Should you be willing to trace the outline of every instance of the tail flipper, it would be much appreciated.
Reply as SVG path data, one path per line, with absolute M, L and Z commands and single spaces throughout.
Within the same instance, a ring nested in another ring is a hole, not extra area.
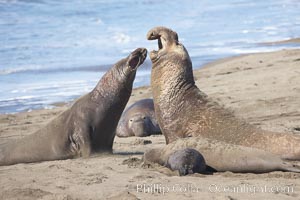
M 300 166 L 298 165 L 287 162 L 284 162 L 282 167 L 281 169 L 282 171 L 291 172 L 300 173 Z

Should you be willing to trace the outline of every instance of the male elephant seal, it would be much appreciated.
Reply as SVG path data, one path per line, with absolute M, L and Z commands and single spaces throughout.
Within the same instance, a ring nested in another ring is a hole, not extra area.
M 179 138 L 198 136 L 219 140 L 234 144 L 257 148 L 279 155 L 281 158 L 293 160 L 300 160 L 300 137 L 289 134 L 281 133 L 276 133 L 259 129 L 235 117 L 232 113 L 211 100 L 196 86 L 194 80 L 191 60 L 187 51 L 183 45 L 179 43 L 177 33 L 165 27 L 155 27 L 148 32 L 147 36 L 148 40 L 158 40 L 158 44 L 159 50 L 150 52 L 150 57 L 153 65 L 151 76 L 151 84 L 156 114 L 159 125 L 166 139 L 167 144 Z
M 196 173 L 202 173 L 206 171 L 206 165 L 205 161 L 203 157 L 197 150 L 190 148 L 185 148 L 183 149 L 177 150 L 171 153 L 168 158 L 167 160 L 166 167 L 167 167 L 174 171 L 174 170 L 178 170 L 180 176 Z
M 8 143 L 4 146 L 0 147 L 0 165 L 9 165 L 19 163 L 37 162 L 40 161 L 64 159 L 90 155 L 91 153 L 105 151 L 111 152 L 117 124 L 131 94 L 133 82 L 134 81 L 137 68 L 144 62 L 147 54 L 147 50 L 143 48 L 138 48 L 127 57 L 116 63 L 101 79 L 92 91 L 76 101 L 71 108 L 65 111 L 43 128 L 39 130 L 35 133 L 24 138 Z
M 208 172 L 216 171 L 221 172 L 228 171 L 242 173 L 264 173 L 274 171 L 287 171 L 300 173 L 300 166 L 295 166 L 289 162 L 285 162 L 278 156 L 268 152 L 258 149 L 237 145 L 227 143 L 199 136 L 197 137 L 183 138 L 175 141 L 161 148 L 151 149 L 145 152 L 143 157 L 144 163 L 157 163 L 163 166 L 167 166 L 170 161 L 170 157 L 179 149 L 192 148 L 196 150 L 202 154 L 206 163 Z M 175 159 L 174 164 L 179 163 Z M 203 166 L 203 162 L 201 169 Z
M 123 113 L 117 127 L 116 132 L 117 136 L 120 137 L 128 137 L 132 136 L 143 137 L 161 133 L 160 129 L 155 117 L 153 99 L 143 99 L 136 102 L 126 109 Z

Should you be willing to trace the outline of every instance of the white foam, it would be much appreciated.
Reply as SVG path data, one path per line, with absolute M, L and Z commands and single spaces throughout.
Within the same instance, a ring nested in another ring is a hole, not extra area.
M 19 93 L 19 90 L 12 90 L 11 93 Z
M 270 35 L 277 35 L 279 33 L 275 31 L 268 31 L 267 34 Z
M 36 66 L 32 66 L 20 67 L 14 68 L 0 69 L 0 75 L 5 75 L 15 73 L 30 71 L 33 71 L 42 69 L 42 67 L 37 65 Z
M 23 96 L 12 98 L 5 99 L 4 101 L 12 101 L 25 100 L 35 98 L 35 96 L 27 95 L 28 96 Z
M 123 33 L 121 33 L 117 32 L 117 34 L 116 32 L 112 38 L 116 43 L 121 44 L 126 44 L 130 42 L 131 41 L 131 37 L 130 36 Z
M 264 30 L 277 30 L 278 28 L 274 26 L 267 26 L 262 28 Z

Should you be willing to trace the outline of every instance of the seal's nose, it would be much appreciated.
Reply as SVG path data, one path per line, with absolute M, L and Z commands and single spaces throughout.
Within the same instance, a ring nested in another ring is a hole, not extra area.
M 160 36 L 155 30 L 154 32 L 152 28 L 147 34 L 147 39 L 150 40 L 154 40 L 159 38 Z
M 155 39 L 161 40 L 160 43 L 165 43 L 162 45 L 166 45 L 169 46 L 174 44 L 178 44 L 178 36 L 176 32 L 171 29 L 166 27 L 158 26 L 159 27 L 155 27 L 149 30 L 147 34 L 147 39 L 150 40 L 157 40 Z

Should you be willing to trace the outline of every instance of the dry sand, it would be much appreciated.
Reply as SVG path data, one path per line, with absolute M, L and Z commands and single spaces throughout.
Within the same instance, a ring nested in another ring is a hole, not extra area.
M 176 176 L 165 169 L 161 168 L 162 173 L 141 164 L 142 153 L 147 149 L 165 145 L 163 136 L 152 136 L 144 138 L 120 138 L 116 137 L 114 145 L 114 155 L 100 155 L 85 159 L 78 159 L 6 166 L 0 167 L 0 199 L 137 199 L 226 199 L 230 200 L 237 199 L 300 199 L 300 174 L 285 172 L 275 172 L 263 174 L 241 174 L 228 172 L 211 175 L 204 175 L 196 174 L 183 177 Z M 233 110 L 237 116 L 244 118 L 251 123 L 265 129 L 288 132 L 292 134 L 300 134 L 300 50 L 284 50 L 276 52 L 246 55 L 237 57 L 224 59 L 207 65 L 194 73 L 197 84 L 203 91 L 225 106 Z M 70 105 L 64 105 L 51 110 L 42 110 L 24 113 L 5 115 L 0 115 L 0 143 L 30 134 L 44 125 Z M 142 98 L 151 97 L 151 91 L 149 87 L 134 89 L 129 104 Z

